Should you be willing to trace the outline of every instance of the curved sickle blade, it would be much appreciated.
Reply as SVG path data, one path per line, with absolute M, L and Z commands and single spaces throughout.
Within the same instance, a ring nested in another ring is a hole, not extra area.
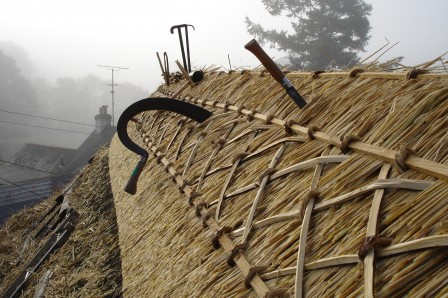
M 201 107 L 182 101 L 169 98 L 147 98 L 138 101 L 129 106 L 121 115 L 117 124 L 117 133 L 120 140 L 125 147 L 141 156 L 140 160 L 132 173 L 130 178 L 125 188 L 125 191 L 131 194 L 136 194 L 136 185 L 139 177 L 149 155 L 147 151 L 131 140 L 127 132 L 127 126 L 129 121 L 136 115 L 144 111 L 151 110 L 160 110 L 178 113 L 198 122 L 203 122 L 211 116 L 211 112 Z

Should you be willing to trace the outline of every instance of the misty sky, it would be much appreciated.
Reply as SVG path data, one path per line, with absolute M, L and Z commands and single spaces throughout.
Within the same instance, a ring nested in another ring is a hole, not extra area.
M 224 1 L 202 0 L 187 1 L 175 0 L 158 1 L 140 0 L 80 0 L 72 1 L 50 0 L 0 0 L 0 41 L 13 41 L 28 52 L 30 58 L 36 65 L 36 72 L 50 79 L 61 77 L 83 77 L 91 73 L 104 79 L 110 79 L 110 71 L 97 67 L 97 64 L 122 66 L 130 69 L 117 73 L 117 82 L 124 81 L 141 86 L 151 92 L 162 82 L 156 52 L 167 52 L 170 60 L 170 71 L 178 71 L 174 59 L 182 60 L 177 33 L 172 35 L 169 30 L 172 25 L 185 23 L 194 25 L 197 31 L 189 30 L 191 57 L 193 68 L 214 65 L 229 68 L 228 54 L 233 67 L 243 66 L 254 67 L 259 64 L 255 57 L 243 47 L 251 38 L 247 32 L 244 20 L 246 16 L 268 28 L 288 28 L 289 20 L 271 17 L 265 10 L 261 0 L 230 0 Z M 448 0 L 369 0 L 374 9 L 370 18 L 372 29 L 370 42 L 365 57 L 385 44 L 385 38 L 400 43 L 385 55 L 384 59 L 405 55 L 404 64 L 413 65 L 430 60 L 448 51 L 448 41 L 445 37 L 447 25 Z M 286 55 L 267 48 L 269 54 L 277 58 Z

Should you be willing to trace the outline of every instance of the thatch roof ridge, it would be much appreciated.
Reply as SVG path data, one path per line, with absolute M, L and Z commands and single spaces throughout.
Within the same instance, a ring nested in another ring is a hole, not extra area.
M 416 69 L 411 69 L 403 71 L 367 71 L 355 69 L 356 71 L 318 71 L 310 72 L 288 71 L 283 72 L 291 79 L 299 78 L 304 79 L 313 78 L 311 79 L 326 78 L 347 78 L 347 77 L 363 79 L 371 78 L 376 79 L 399 80 L 407 81 L 411 72 Z M 257 77 L 271 76 L 267 71 L 251 71 L 247 70 L 237 71 L 219 71 L 216 70 L 205 72 L 209 75 L 215 74 L 222 75 L 230 75 L 234 76 L 247 75 Z M 422 80 L 445 79 L 448 77 L 448 73 L 444 72 L 417 72 L 412 77 L 413 80 Z
M 300 125 L 293 121 L 276 117 L 272 114 L 263 114 L 254 109 L 250 110 L 245 108 L 240 104 L 232 104 L 226 101 L 222 102 L 204 97 L 187 96 L 177 95 L 179 99 L 204 106 L 219 108 L 226 112 L 231 111 L 236 112 L 240 115 L 250 116 L 258 120 L 283 128 L 291 132 L 311 137 L 323 142 L 336 146 L 345 150 L 350 149 L 390 163 L 397 163 L 397 159 L 403 159 L 403 154 L 407 155 L 406 148 L 402 147 L 397 150 L 391 150 L 380 146 L 354 140 L 347 144 L 347 140 L 353 135 L 336 136 L 328 134 L 314 128 L 315 132 L 312 132 L 313 128 Z M 441 179 L 448 181 L 448 165 L 445 165 L 411 155 L 408 159 L 403 161 L 405 165 L 413 169 Z M 408 72 L 394 73 L 384 73 L 375 72 L 366 77 L 373 79 L 398 79 L 398 78 L 407 80 Z M 350 72 L 340 72 L 338 73 L 327 73 L 318 74 L 317 76 L 328 76 L 332 78 L 355 78 L 350 76 Z M 287 75 L 292 78 L 318 79 L 313 73 L 291 73 Z M 173 96 L 179 91 L 170 87 L 170 91 L 164 90 L 163 84 L 155 94 L 160 94 L 160 96 Z M 448 80 L 448 74 L 430 74 L 426 75 L 419 75 L 424 79 L 433 79 L 437 78 L 441 79 Z M 249 72 L 241 72 L 239 76 L 256 75 Z M 444 89 L 439 92 L 445 95 L 448 91 Z M 228 74 L 234 76 L 234 72 Z M 361 73 L 360 79 L 363 78 Z M 222 74 L 218 72 L 218 76 Z
M 294 123 L 288 123 L 284 120 L 276 117 L 267 118 L 271 115 L 266 115 L 253 110 L 241 109 L 241 107 L 225 103 L 218 103 L 208 100 L 204 101 L 197 98 L 190 99 L 185 97 L 183 100 L 189 101 L 194 104 L 201 104 L 204 106 L 219 108 L 225 110 L 237 112 L 238 114 L 247 116 L 251 115 L 256 119 L 265 122 L 269 119 L 269 123 L 278 127 L 291 130 L 293 133 L 297 133 L 335 146 L 341 148 L 345 147 L 359 153 L 365 154 L 380 160 L 391 163 L 397 163 L 397 159 L 404 158 L 399 156 L 407 149 L 393 150 L 387 149 L 376 145 L 372 145 L 355 140 L 347 144 L 344 143 L 344 137 L 340 138 L 325 133 L 319 130 L 313 131 L 313 127 L 307 127 Z M 410 168 L 435 177 L 448 181 L 448 165 L 438 163 L 414 156 L 415 157 L 405 157 L 404 164 Z M 169 96 L 175 93 L 169 93 L 165 94 L 161 94 Z

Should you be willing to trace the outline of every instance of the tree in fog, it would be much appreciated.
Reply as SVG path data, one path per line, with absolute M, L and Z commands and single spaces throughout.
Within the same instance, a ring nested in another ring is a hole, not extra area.
M 38 100 L 46 114 L 55 118 L 87 123 L 93 123 L 95 115 L 100 111 L 97 109 L 103 105 L 108 105 L 108 113 L 111 114 L 112 110 L 111 105 L 110 82 L 105 81 L 98 77 L 91 74 L 81 78 L 63 77 L 56 80 L 55 85 L 51 85 L 42 78 L 34 79 L 33 83 L 37 93 Z M 118 118 L 123 110 L 134 101 L 147 97 L 148 92 L 137 86 L 127 83 L 120 83 L 115 88 L 115 117 Z
M 352 66 L 359 61 L 358 52 L 363 51 L 369 38 L 370 23 L 368 19 L 372 9 L 371 5 L 362 0 L 262 0 L 265 7 L 271 15 L 276 16 L 286 15 L 291 21 L 293 33 L 283 30 L 267 29 L 253 22 L 246 16 L 247 31 L 254 36 L 261 44 L 270 43 L 272 47 L 288 53 L 292 68 L 310 70 L 321 70 L 331 68 L 340 68 Z
M 0 106 L 4 109 L 10 109 L 20 111 L 34 111 L 37 107 L 36 95 L 29 81 L 23 76 L 18 68 L 14 59 L 6 55 L 0 50 Z
M 32 78 L 35 74 L 35 68 L 34 64 L 29 57 L 28 53 L 25 49 L 18 45 L 14 42 L 10 41 L 2 41 L 0 44 L 0 50 L 6 55 L 14 59 L 16 63 L 17 67 L 25 78 Z
M 0 49 L 0 109 L 10 111 L 26 113 L 35 112 L 38 108 L 36 95 L 30 83 L 22 74 L 18 68 L 15 61 L 12 57 L 5 55 Z M 8 123 L 0 123 L 0 151 L 2 156 L 12 148 L 12 143 L 21 138 L 27 137 L 29 134 L 27 130 Z M 18 116 L 4 113 L 0 113 L 1 121 L 16 122 L 21 122 Z M 9 155 L 13 153 L 10 151 Z

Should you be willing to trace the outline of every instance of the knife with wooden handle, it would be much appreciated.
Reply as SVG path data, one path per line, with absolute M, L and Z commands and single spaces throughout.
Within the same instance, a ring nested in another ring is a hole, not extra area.
M 280 83 L 282 87 L 286 90 L 287 93 L 294 101 L 299 107 L 299 108 L 303 108 L 307 103 L 291 83 L 285 75 L 270 57 L 266 53 L 254 38 L 250 42 L 245 45 L 245 48 L 251 52 L 256 56 L 266 69 L 273 77 L 276 81 Z

